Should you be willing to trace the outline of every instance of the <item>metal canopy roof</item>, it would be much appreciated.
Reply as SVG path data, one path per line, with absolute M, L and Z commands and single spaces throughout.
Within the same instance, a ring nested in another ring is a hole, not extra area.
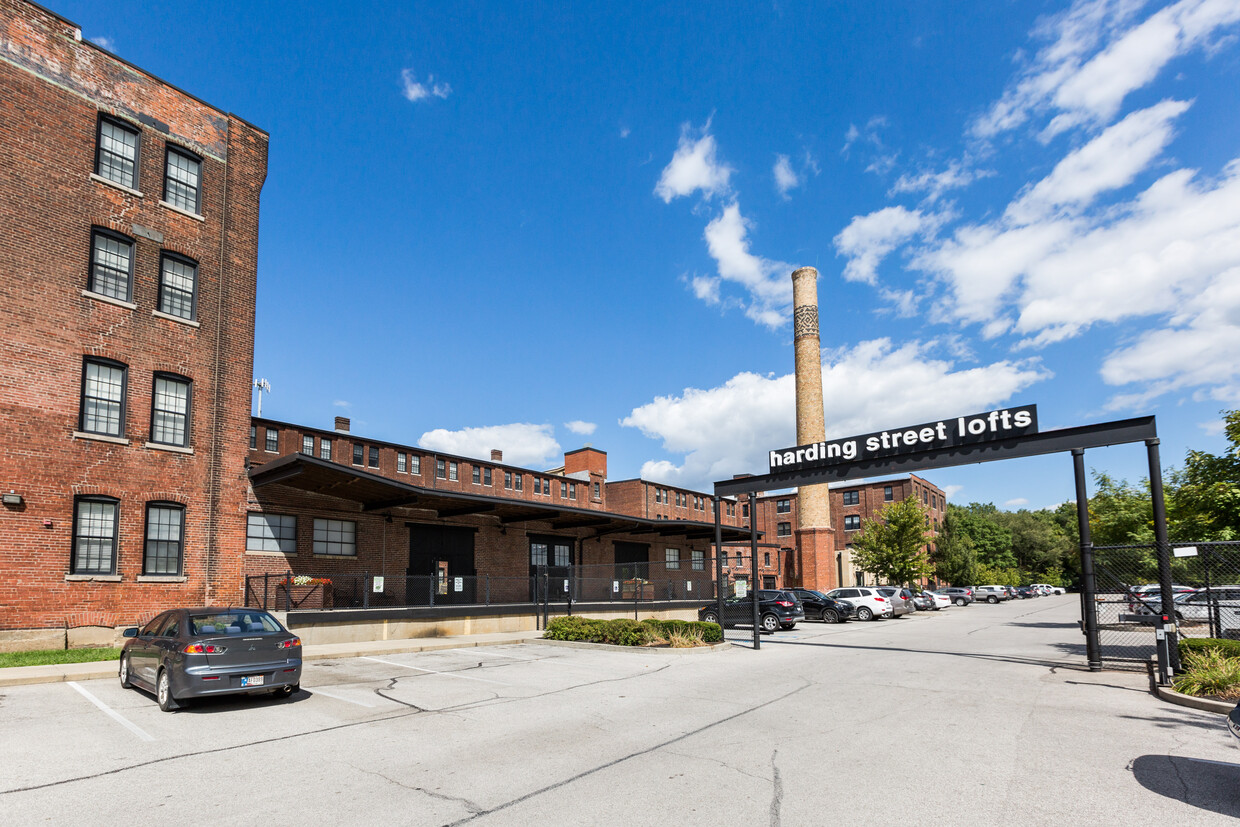
M 484 515 L 497 518 L 500 525 L 547 520 L 552 531 L 588 527 L 596 537 L 612 534 L 651 535 L 657 538 L 714 539 L 715 523 L 677 520 L 655 520 L 608 512 L 451 491 L 412 485 L 353 467 L 301 454 L 291 454 L 249 469 L 249 476 L 254 489 L 276 483 L 308 492 L 360 502 L 364 513 L 399 507 L 409 507 L 433 512 L 437 519 L 446 519 L 470 515 Z M 724 542 L 749 539 L 749 528 L 721 526 Z

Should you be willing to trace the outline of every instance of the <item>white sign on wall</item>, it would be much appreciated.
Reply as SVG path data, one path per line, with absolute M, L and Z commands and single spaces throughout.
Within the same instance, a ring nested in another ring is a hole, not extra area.
M 454 592 L 463 592 L 463 577 L 454 577 Z
M 620 589 L 620 585 L 619 581 L 613 581 L 613 593 L 619 593 Z
M 375 576 L 373 579 L 372 591 L 375 593 L 382 593 L 384 590 L 384 576 Z

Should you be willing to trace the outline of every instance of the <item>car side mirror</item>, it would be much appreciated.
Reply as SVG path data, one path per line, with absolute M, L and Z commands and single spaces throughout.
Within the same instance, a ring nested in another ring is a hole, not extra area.
M 129 627 L 124 630 L 122 634 L 123 638 L 132 638 L 137 637 L 139 633 L 139 629 L 136 627 Z

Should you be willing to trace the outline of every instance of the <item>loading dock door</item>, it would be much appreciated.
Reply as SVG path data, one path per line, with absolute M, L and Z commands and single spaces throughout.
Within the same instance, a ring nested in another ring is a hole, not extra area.
M 408 597 L 413 605 L 470 604 L 476 602 L 476 570 L 474 566 L 474 530 L 469 528 L 410 523 L 410 553 L 408 570 Z

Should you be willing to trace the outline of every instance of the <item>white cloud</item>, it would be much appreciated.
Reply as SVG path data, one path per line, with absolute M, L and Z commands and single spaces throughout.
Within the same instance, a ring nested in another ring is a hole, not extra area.
M 942 488 L 947 499 L 954 499 L 955 495 L 964 489 L 964 485 L 947 485 Z
M 706 226 L 704 234 L 709 254 L 716 260 L 720 279 L 742 285 L 750 296 L 745 308 L 746 315 L 754 321 L 772 328 L 787 323 L 792 295 L 790 274 L 794 268 L 788 263 L 768 259 L 752 254 L 747 236 L 751 224 L 741 215 L 738 203 L 734 201 Z M 699 298 L 709 301 L 718 298 L 718 282 L 711 283 L 694 279 L 694 289 Z
M 429 75 L 424 83 L 417 80 L 412 69 L 407 68 L 402 70 L 401 77 L 404 97 L 411 102 L 417 102 L 433 97 L 443 99 L 447 98 L 452 92 L 451 86 L 446 83 L 436 83 L 433 75 Z
M 105 36 L 97 36 L 88 38 L 91 42 L 108 51 L 115 53 L 115 41 L 113 38 Z
M 1004 505 L 1009 508 L 1014 507 L 1018 507 L 1028 505 L 1029 501 L 1027 498 L 1021 497 L 1016 498 L 1005 501 Z
M 920 211 L 911 211 L 901 205 L 885 208 L 863 216 L 855 216 L 847 227 L 834 238 L 837 254 L 847 256 L 849 260 L 842 275 L 848 280 L 875 284 L 877 280 L 876 268 L 885 256 L 912 237 L 935 227 L 937 223 Z
M 683 124 L 677 148 L 672 159 L 664 169 L 654 191 L 666 203 L 677 197 L 690 195 L 700 189 L 708 200 L 718 194 L 726 194 L 729 190 L 729 179 L 734 170 L 716 159 L 717 148 L 714 137 L 709 134 L 710 124 L 708 120 L 695 140 L 695 133 L 689 124 Z
M 801 182 L 797 174 L 792 168 L 789 157 L 781 154 L 777 156 L 773 170 L 773 174 L 777 190 L 783 198 L 788 199 L 788 192 L 799 186 Z
M 965 162 L 954 160 L 948 164 L 947 168 L 939 172 L 923 171 L 915 175 L 904 174 L 898 179 L 889 192 L 889 196 L 904 193 L 926 193 L 925 199 L 927 203 L 933 203 L 950 190 L 964 188 L 976 180 L 994 175 L 993 171 L 975 169 Z
M 347 401 L 343 400 L 333 400 L 333 406 L 337 407 L 346 408 L 351 408 L 351 403 Z
M 511 424 L 466 428 L 456 430 L 437 429 L 424 433 L 416 443 L 422 448 L 468 457 L 489 458 L 491 449 L 502 449 L 506 463 L 530 467 L 544 467 L 559 459 L 562 449 L 554 438 L 552 425 L 548 424 L 515 423 Z
M 631 129 L 626 126 L 620 128 L 619 136 L 621 139 L 625 139 L 629 137 L 631 133 Z
M 1078 0 L 1070 9 L 1043 22 L 1034 35 L 1047 42 L 989 111 L 971 124 L 971 135 L 986 140 L 1012 129 L 1047 111 L 1053 118 L 1040 137 L 1045 141 L 1072 127 L 1106 125 L 1115 117 L 1128 94 L 1149 84 L 1171 59 L 1207 44 L 1211 35 L 1240 19 L 1240 5 L 1233 0 L 1184 0 L 1159 10 L 1137 24 L 1133 20 L 1145 4 L 1144 0 Z
M 594 433 L 597 427 L 596 423 L 587 422 L 579 420 L 575 420 L 563 424 L 569 431 L 575 434 L 588 436 Z
M 826 355 L 822 371 L 828 439 L 954 415 L 965 409 L 986 410 L 1050 375 L 1034 361 L 1003 361 L 979 367 L 957 369 L 952 362 L 936 357 L 934 343 L 911 343 L 898 347 L 884 338 Z M 717 388 L 705 389 L 688 388 L 679 396 L 660 397 L 633 410 L 621 423 L 659 441 L 666 452 L 683 455 L 681 464 L 666 460 L 648 462 L 642 467 L 643 478 L 707 489 L 711 483 L 741 472 L 765 472 L 768 450 L 795 443 L 795 376 L 764 376 L 742 372 Z

